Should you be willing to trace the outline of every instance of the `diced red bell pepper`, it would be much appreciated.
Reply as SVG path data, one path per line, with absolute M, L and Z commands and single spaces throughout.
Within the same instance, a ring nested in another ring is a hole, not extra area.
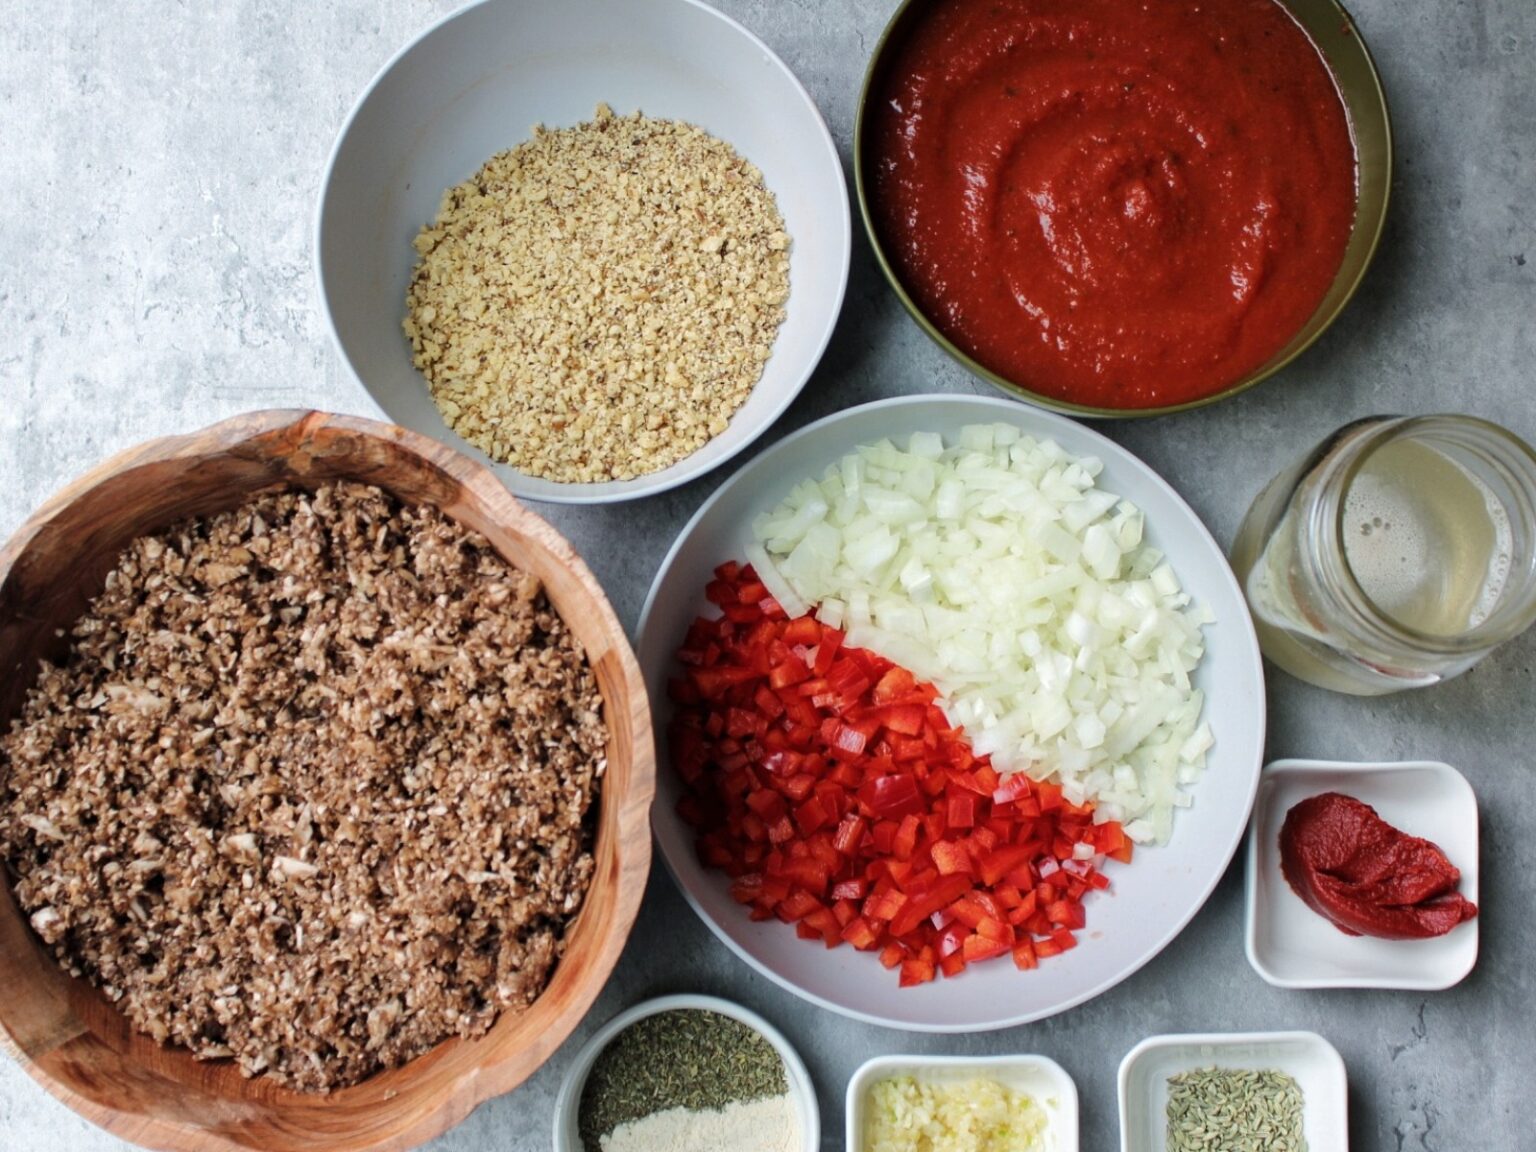
M 966 793 L 956 793 L 949 796 L 946 807 L 946 823 L 950 829 L 968 829 L 974 826 L 976 813 L 976 797 Z
M 812 795 L 795 809 L 794 814 L 795 822 L 802 835 L 811 835 L 828 823 L 830 816 L 819 796 Z
M 683 786 L 677 811 L 696 830 L 699 859 L 732 878 L 731 895 L 755 920 L 778 917 L 830 948 L 846 942 L 877 953 L 909 985 L 959 973 L 971 962 L 1010 951 L 1019 969 L 1072 948 L 1087 916 L 1081 897 L 1110 883 L 1098 869 L 1075 858 L 1080 843 L 1113 858 L 1130 858 L 1131 844 L 1115 821 L 1094 826 L 1092 806 L 1067 803 L 1058 785 L 1036 783 L 1020 772 L 1003 779 L 937 707 L 937 691 L 872 652 L 847 647 L 845 635 L 807 616 L 789 621 L 749 566 L 722 564 L 705 592 L 721 616 L 692 623 L 678 658 L 684 674 L 668 687 L 675 713 L 668 732 L 674 768 Z
M 861 877 L 853 877 L 839 881 L 832 886 L 831 897 L 835 900 L 846 900 L 858 902 L 862 902 L 868 894 L 869 888 L 868 881 Z
M 783 629 L 781 635 L 783 642 L 788 645 L 815 645 L 821 640 L 822 627 L 813 615 L 805 615 L 790 621 Z
M 935 912 L 950 905 L 971 887 L 971 879 L 963 873 L 940 878 L 936 884 L 921 893 L 910 893 L 906 903 L 896 917 L 892 919 L 890 929 L 893 936 L 902 937 L 913 931 L 920 923 Z
M 842 928 L 842 939 L 851 944 L 856 950 L 866 951 L 877 947 L 880 939 L 878 934 L 863 917 L 856 917 Z
M 969 929 L 965 925 L 955 922 L 941 931 L 935 942 L 935 946 L 938 954 L 941 959 L 960 951 L 966 938 L 971 934 Z
M 990 886 L 1000 883 L 1019 866 L 1027 864 L 1032 858 L 1028 845 L 1011 845 L 997 849 L 982 859 L 977 873 L 983 883 Z
M 955 841 L 940 841 L 932 845 L 930 852 L 935 865 L 941 874 L 946 875 L 957 873 L 971 873 L 973 867 L 970 855 L 963 844 Z
M 718 701 L 723 697 L 728 689 L 747 683 L 758 678 L 756 672 L 750 668 L 728 667 L 713 667 L 709 668 L 692 668 L 688 670 L 689 678 L 704 699 L 710 701 Z
M 1000 780 L 992 792 L 993 803 L 1002 804 L 1013 803 L 1022 797 L 1034 796 L 1035 784 L 1024 772 L 1017 771 Z
M 901 913 L 908 902 L 907 894 L 893 888 L 883 892 L 877 889 L 865 900 L 862 909 L 863 916 L 888 922 L 895 919 Z
M 839 824 L 833 839 L 833 845 L 842 855 L 853 856 L 861 847 L 867 827 L 865 819 L 856 813 L 849 813 Z
M 924 804 L 920 788 L 912 776 L 906 774 L 881 776 L 866 782 L 859 792 L 859 798 L 877 820 L 896 820 L 923 811 Z
M 967 965 L 967 960 L 963 952 L 957 952 L 939 960 L 939 969 L 945 977 L 953 977 L 963 972 Z
M 967 962 L 977 962 L 1008 953 L 1012 947 L 1011 939 L 1006 943 L 990 939 L 977 933 L 967 937 L 963 947 L 963 955 Z
M 910 672 L 900 667 L 893 667 L 884 674 L 876 685 L 873 694 L 873 699 L 876 704 L 888 704 L 904 698 L 916 688 L 916 680 Z
M 910 958 L 902 961 L 899 982 L 900 987 L 910 987 L 935 980 L 936 966 L 933 961 L 920 958 Z
M 880 710 L 879 715 L 882 725 L 894 733 L 909 737 L 920 736 L 926 719 L 926 709 L 919 705 L 890 705 Z
M 903 818 L 892 843 L 892 854 L 900 861 L 909 860 L 915 852 L 922 823 L 917 816 L 909 814 Z

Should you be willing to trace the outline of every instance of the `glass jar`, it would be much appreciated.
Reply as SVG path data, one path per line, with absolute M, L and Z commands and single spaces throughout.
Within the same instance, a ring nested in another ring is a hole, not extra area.
M 1488 422 L 1456 414 L 1418 417 L 1371 417 L 1343 427 L 1268 484 L 1257 497 L 1239 530 L 1231 555 L 1267 658 L 1285 671 L 1319 686 L 1356 695 L 1377 695 L 1436 683 L 1459 674 L 1536 621 L 1536 452 L 1520 438 Z

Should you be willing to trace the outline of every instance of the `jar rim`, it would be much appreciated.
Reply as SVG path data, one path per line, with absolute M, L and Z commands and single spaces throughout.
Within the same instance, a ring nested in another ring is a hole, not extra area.
M 1386 445 L 1409 438 L 1476 439 L 1476 447 L 1463 442 L 1461 447 L 1492 454 L 1524 494 L 1532 516 L 1532 536 L 1536 539 L 1536 449 L 1510 430 L 1479 417 L 1462 414 L 1435 414 L 1418 416 L 1383 416 L 1367 434 L 1360 450 L 1350 455 L 1319 509 L 1338 563 L 1334 572 L 1349 608 L 1358 616 L 1357 622 L 1375 632 L 1379 640 L 1443 655 L 1456 656 L 1485 651 L 1516 637 L 1531 626 L 1536 609 L 1536 590 L 1526 598 L 1532 602 L 1505 620 L 1497 609 L 1476 626 L 1452 635 L 1428 632 L 1406 623 L 1379 607 L 1357 579 L 1345 548 L 1345 498 L 1365 464 Z M 1512 559 L 1509 579 L 1514 579 L 1521 567 Z M 1536 557 L 1521 557 L 1522 563 L 1528 568 Z

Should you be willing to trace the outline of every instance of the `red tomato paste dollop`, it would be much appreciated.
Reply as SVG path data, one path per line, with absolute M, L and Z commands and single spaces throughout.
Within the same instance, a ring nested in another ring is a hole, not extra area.
M 1350 796 L 1329 792 L 1304 800 L 1290 809 L 1280 832 L 1281 869 L 1291 887 L 1307 904 L 1347 934 L 1394 939 L 1428 938 L 1443 935 L 1477 914 L 1476 906 L 1456 892 L 1461 873 L 1434 843 L 1404 833 L 1382 820 L 1373 808 Z
M 1341 264 L 1357 206 L 1355 152 L 1344 106 L 1319 50 L 1273 0 L 932 0 L 894 49 L 873 94 L 870 170 L 873 214 L 882 244 L 910 295 L 953 343 L 991 370 L 1039 392 L 1068 402 L 1119 409 L 1175 405 L 1219 392 L 1267 362 L 1296 334 L 1320 304 Z

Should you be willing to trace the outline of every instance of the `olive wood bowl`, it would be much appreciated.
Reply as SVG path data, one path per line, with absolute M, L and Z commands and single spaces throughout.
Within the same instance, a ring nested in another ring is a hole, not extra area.
M 602 693 L 610 736 L 598 821 L 595 873 L 583 906 L 568 930 L 566 950 L 543 994 L 525 1012 L 505 1014 L 478 1040 L 448 1039 L 414 1061 L 328 1095 L 293 1092 L 264 1077 L 246 1080 L 231 1060 L 204 1062 L 138 1034 L 101 992 L 61 970 L 33 934 L 7 883 L 0 883 L 0 1043 L 34 1079 L 81 1115 L 127 1141 L 173 1152 L 261 1149 L 265 1152 L 351 1152 L 411 1149 L 457 1124 L 481 1103 L 522 1083 L 551 1055 L 585 1015 L 609 976 L 636 917 L 650 864 L 649 809 L 655 785 L 655 757 L 645 687 L 621 625 L 588 567 L 545 521 L 519 504 L 486 468 L 423 436 L 371 420 L 303 411 L 269 411 L 240 416 L 195 434 L 157 440 L 116 456 L 53 496 L 0 551 L 0 731 L 16 716 L 41 659 L 59 659 L 68 645 L 61 633 L 81 615 L 128 542 L 183 518 L 219 512 L 273 485 L 311 488 L 338 477 L 373 483 L 404 501 L 431 504 L 486 537 L 504 558 L 541 579 L 552 603 L 586 648 Z

